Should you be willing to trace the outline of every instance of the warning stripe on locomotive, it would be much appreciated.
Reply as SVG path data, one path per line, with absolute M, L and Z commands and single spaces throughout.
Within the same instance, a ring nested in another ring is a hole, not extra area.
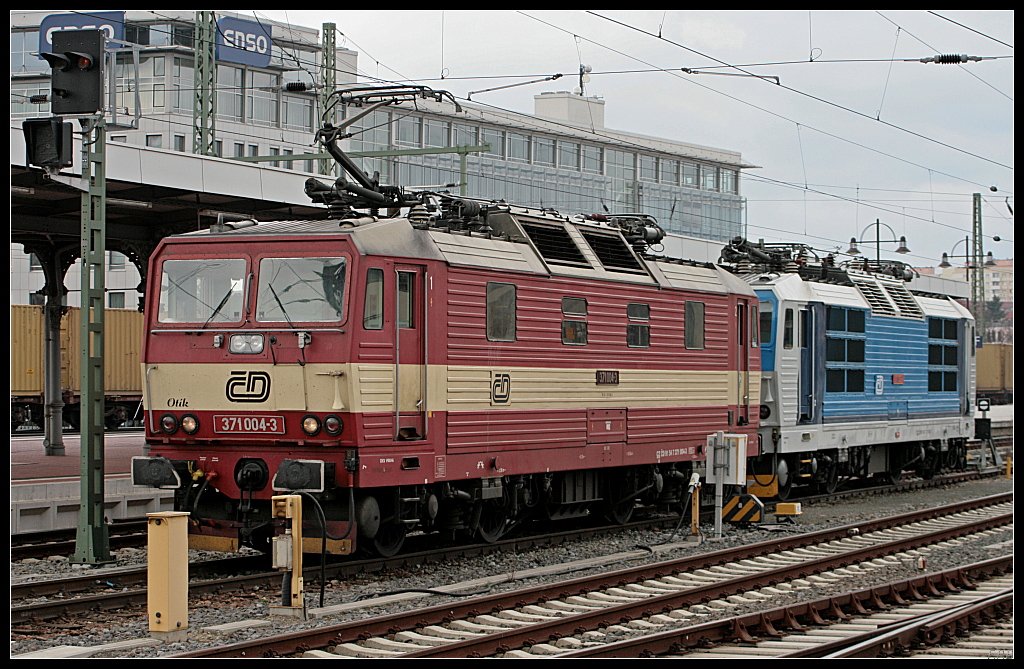
M 764 517 L 764 505 L 756 496 L 748 494 L 741 494 L 731 498 L 724 503 L 722 511 L 722 521 L 733 523 L 761 523 Z

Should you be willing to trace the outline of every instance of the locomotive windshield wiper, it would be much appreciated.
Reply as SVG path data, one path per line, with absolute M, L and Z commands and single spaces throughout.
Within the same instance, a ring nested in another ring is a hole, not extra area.
M 233 291 L 233 288 L 229 288 L 227 292 L 221 300 L 210 316 L 203 325 L 201 329 L 205 329 L 209 324 L 217 315 L 226 303 L 230 297 Z
M 286 310 L 275 289 L 274 288 L 272 282 L 267 285 L 270 290 L 275 301 L 281 310 L 283 315 L 285 319 L 293 330 L 295 327 Z
M 281 310 L 290 327 L 295 330 L 294 324 L 290 318 L 272 283 L 268 283 L 268 286 L 274 299 Z M 306 365 L 304 349 L 306 341 L 305 337 L 308 337 L 308 333 L 299 333 L 300 339 L 299 352 L 300 350 L 301 359 L 298 364 L 303 367 Z

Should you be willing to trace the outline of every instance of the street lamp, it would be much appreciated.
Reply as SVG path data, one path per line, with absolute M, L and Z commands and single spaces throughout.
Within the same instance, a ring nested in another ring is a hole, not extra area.
M 882 224 L 877 218 L 876 222 L 866 227 L 861 233 L 861 238 L 870 227 L 875 227 L 876 233 L 874 241 L 876 245 L 876 270 L 881 267 L 880 258 L 880 246 L 881 242 L 890 242 L 899 244 L 896 253 L 905 254 L 910 253 L 905 235 L 895 239 L 895 232 L 891 227 L 886 224 Z M 870 240 L 859 239 L 853 237 L 850 241 L 850 246 L 846 253 L 850 255 L 857 255 L 861 253 L 856 244 L 870 243 Z M 880 232 L 881 226 L 885 226 L 893 235 L 893 239 L 884 240 L 880 238 Z
M 971 270 L 982 270 L 986 266 L 996 266 L 992 250 L 986 254 L 984 262 L 981 262 L 981 258 L 973 253 L 968 253 L 968 249 L 972 248 L 970 236 L 966 236 L 963 240 L 958 241 L 949 253 L 943 253 L 938 267 L 945 269 L 952 267 L 949 258 L 961 258 L 965 260 L 965 278 L 972 287 L 972 296 L 967 306 L 975 314 L 977 332 L 983 339 L 985 330 L 984 300 L 979 297 L 982 293 L 973 286 L 983 280 L 980 274 L 976 273 L 972 281 Z M 953 254 L 960 244 L 966 244 L 965 252 L 962 256 Z M 999 242 L 1000 236 L 994 236 L 992 241 Z

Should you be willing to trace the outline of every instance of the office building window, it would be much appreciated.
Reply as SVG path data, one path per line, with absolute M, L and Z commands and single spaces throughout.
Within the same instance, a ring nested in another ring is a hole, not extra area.
M 558 159 L 559 167 L 564 169 L 579 170 L 581 162 L 580 155 L 580 144 L 577 142 L 558 140 Z
M 482 128 L 480 134 L 480 143 L 489 145 L 489 149 L 483 154 L 498 157 L 504 157 L 505 153 L 505 135 L 504 131 L 491 128 Z
M 694 188 L 699 188 L 700 184 L 699 180 L 700 170 L 699 165 L 691 163 L 683 163 L 682 170 L 682 185 Z
M 598 174 L 603 174 L 603 149 L 596 146 L 582 145 L 582 171 Z
M 243 78 L 243 68 L 224 65 L 217 65 L 217 116 L 222 119 L 239 121 L 243 121 L 243 103 L 244 99 Z M 194 100 L 194 90 L 191 94 Z
M 173 138 L 174 150 L 180 152 L 185 152 L 185 136 L 183 135 L 175 134 Z
M 125 308 L 125 292 L 108 292 L 108 308 Z
M 249 70 L 245 92 L 246 110 L 246 119 L 253 124 L 266 125 L 278 125 L 278 91 L 280 84 L 279 75 Z M 218 88 L 222 87 L 219 80 Z
M 397 123 L 398 143 L 402 145 L 417 147 L 421 146 L 422 138 L 422 117 L 407 115 L 398 119 Z
M 450 123 L 434 119 L 424 119 L 424 144 L 428 147 L 447 147 L 449 144 L 449 135 Z
M 147 147 L 158 148 L 162 148 L 162 135 L 158 134 L 147 134 L 145 139 L 145 143 Z
M 553 139 L 539 137 L 535 137 L 533 147 L 533 162 L 538 165 L 555 166 L 555 143 Z
M 703 190 L 718 190 L 718 168 L 709 166 L 706 166 L 703 171 Z

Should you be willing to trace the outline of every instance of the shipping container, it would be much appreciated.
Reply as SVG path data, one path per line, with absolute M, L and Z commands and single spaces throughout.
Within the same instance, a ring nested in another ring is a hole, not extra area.
M 1013 345 L 1004 343 L 985 343 L 982 347 L 977 349 L 977 398 L 988 398 L 993 404 L 1009 404 L 1013 402 Z
M 104 391 L 107 426 L 112 428 L 137 417 L 142 395 L 140 352 L 142 339 L 143 315 L 135 309 L 104 309 Z M 43 418 L 45 370 L 45 321 L 42 307 L 35 305 L 11 305 L 12 346 L 11 372 L 12 431 L 20 425 L 31 424 L 41 427 Z M 61 362 L 61 383 L 65 423 L 74 428 L 78 427 L 81 386 L 80 308 L 70 307 L 62 318 L 60 338 Z

